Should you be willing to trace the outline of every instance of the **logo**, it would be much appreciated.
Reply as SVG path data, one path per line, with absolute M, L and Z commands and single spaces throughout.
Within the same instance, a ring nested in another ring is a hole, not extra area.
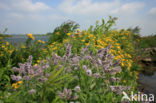
M 122 94 L 123 92 L 122 102 L 123 100 L 134 101 L 143 101 L 147 102 L 145 101 L 150 102 L 154 102 L 154 94 L 149 94 L 149 95 L 142 93 L 138 92 L 138 94 L 134 94 L 132 90 L 131 92 L 131 94 L 129 97 L 127 93 L 123 91 Z

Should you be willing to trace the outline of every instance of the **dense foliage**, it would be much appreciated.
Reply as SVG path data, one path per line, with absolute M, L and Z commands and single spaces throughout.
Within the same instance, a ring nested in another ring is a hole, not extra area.
M 48 33 L 48 35 L 50 35 L 49 43 L 52 43 L 58 41 L 58 42 L 62 42 L 64 38 L 65 39 L 67 37 L 66 33 L 71 32 L 75 32 L 75 31 L 79 26 L 79 24 L 77 24 L 73 21 L 68 21 L 64 22 L 63 24 L 60 24 L 62 25 L 54 29 L 53 33 Z
M 55 29 L 48 42 L 48 43 L 43 42 L 45 41 L 37 40 L 37 42 L 32 34 L 28 34 L 28 38 L 26 43 L 16 47 L 12 45 L 7 42 L 1 42 L 0 53 L 0 71 L 2 71 L 0 75 L 0 87 L 0 98 L 1 102 L 24 103 L 69 103 L 67 102 L 76 103 L 99 103 L 103 102 L 108 103 L 120 102 L 122 97 L 122 91 L 129 93 L 132 91 L 137 92 L 137 81 L 138 75 L 137 71 L 139 68 L 137 64 L 135 64 L 134 60 L 136 56 L 135 53 L 135 46 L 134 37 L 129 30 L 116 30 L 111 28 L 115 23 L 116 18 L 111 18 L 111 17 L 106 23 L 103 19 L 100 25 L 98 20 L 95 26 L 91 26 L 88 30 L 84 30 L 80 31 L 77 24 L 75 24 L 72 22 L 68 22 L 63 24 L 59 27 Z
M 146 36 L 142 37 L 139 39 L 139 43 L 138 47 L 141 48 L 145 48 L 156 47 L 156 34 L 154 35 Z

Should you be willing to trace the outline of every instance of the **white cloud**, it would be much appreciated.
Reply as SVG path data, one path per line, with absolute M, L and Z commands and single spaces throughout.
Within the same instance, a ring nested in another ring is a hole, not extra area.
M 10 5 L 14 6 L 12 7 L 18 10 L 31 12 L 35 12 L 38 11 L 51 9 L 49 6 L 41 2 L 37 2 L 33 3 L 32 0 L 12 0 L 12 4 Z
M 119 0 L 115 0 L 111 2 L 93 2 L 93 0 L 78 0 L 80 1 L 72 0 L 64 0 L 62 4 L 59 5 L 59 9 L 66 13 L 73 14 L 87 14 L 85 15 L 93 14 L 97 14 L 99 15 L 104 14 L 106 15 L 111 14 L 122 13 L 126 13 L 128 14 L 137 12 L 139 9 L 143 8 L 145 4 L 141 2 L 132 2 L 124 4 Z
M 105 12 L 109 12 L 112 8 L 116 7 L 119 5 L 119 1 L 117 0 L 116 0 L 112 2 L 100 2 L 102 3 L 98 2 L 92 2 L 92 0 L 78 0 L 80 1 L 72 0 L 66 0 L 64 1 L 63 2 L 63 3 L 59 5 L 59 9 L 65 12 L 65 13 L 74 14 L 87 14 L 85 15 L 92 14 L 100 14 Z
M 122 5 L 121 8 L 118 9 L 120 9 L 119 12 L 130 13 L 128 14 L 133 13 L 137 12 L 137 11 L 145 6 L 145 4 L 141 2 L 134 2 L 130 3 L 127 3 Z
M 152 14 L 156 14 L 156 7 L 154 7 L 150 9 L 149 13 Z
M 129 12 L 134 12 L 139 9 L 143 8 L 145 4 L 140 2 L 131 2 L 133 3 L 128 3 L 123 5 L 121 8 L 122 11 Z

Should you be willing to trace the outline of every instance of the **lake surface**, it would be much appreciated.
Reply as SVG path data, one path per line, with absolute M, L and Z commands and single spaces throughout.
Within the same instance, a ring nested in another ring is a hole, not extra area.
M 142 89 L 143 87 L 145 91 L 143 91 L 147 94 L 154 94 L 156 97 L 156 72 L 153 72 L 155 73 L 151 76 L 149 76 L 142 74 L 139 75 L 139 81 L 138 79 L 139 84 L 143 85 L 142 86 Z
M 13 44 L 17 45 L 21 43 L 26 43 L 24 42 L 28 39 L 27 35 L 14 35 L 11 37 L 6 37 L 5 40 L 11 43 L 12 44 Z M 50 36 L 34 36 L 35 38 L 35 40 L 41 40 L 47 42 L 48 41 Z

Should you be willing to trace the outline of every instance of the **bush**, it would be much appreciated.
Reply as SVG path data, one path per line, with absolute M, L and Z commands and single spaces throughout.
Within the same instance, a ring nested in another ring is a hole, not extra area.
M 80 26 L 73 21 L 68 21 L 64 22 L 63 24 L 60 24 L 62 25 L 54 29 L 54 32 L 52 33 L 48 42 L 49 44 L 55 42 L 62 42 L 63 40 L 63 39 L 67 38 L 67 37 L 66 33 L 70 32 L 73 32 Z

